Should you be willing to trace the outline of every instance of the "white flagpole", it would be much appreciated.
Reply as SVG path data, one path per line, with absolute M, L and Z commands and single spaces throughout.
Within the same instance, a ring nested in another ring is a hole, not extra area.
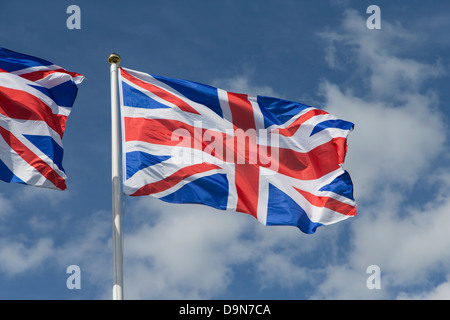
M 120 164 L 121 155 L 120 154 L 120 134 L 119 125 L 120 121 L 119 114 L 118 89 L 118 65 L 121 59 L 119 55 L 113 53 L 108 57 L 108 61 L 110 64 L 111 86 L 111 132 L 112 154 L 112 199 L 113 221 L 113 300 L 123 300 L 123 246 L 122 237 L 121 214 L 121 187 Z

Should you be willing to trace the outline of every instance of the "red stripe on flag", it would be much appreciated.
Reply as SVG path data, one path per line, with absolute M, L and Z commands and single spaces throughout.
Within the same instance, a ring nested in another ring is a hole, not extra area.
M 17 75 L 28 80 L 33 81 L 33 82 L 44 78 L 48 76 L 49 75 L 56 73 L 62 73 L 67 74 L 73 77 L 74 78 L 78 76 L 82 76 L 83 75 L 74 72 L 70 72 L 65 70 L 66 69 L 58 68 L 60 69 L 50 70 L 40 70 L 28 73 Z
M 64 179 L 59 174 L 40 158 L 35 154 L 10 132 L 4 128 L 0 126 L 0 133 L 5 141 L 18 155 L 39 172 L 59 189 L 64 190 L 66 189 L 66 184 Z
M 156 144 L 174 146 L 193 147 L 194 134 L 195 128 L 181 121 L 164 119 L 156 119 L 136 118 L 124 117 L 125 133 L 125 141 L 141 141 Z M 181 140 L 179 136 L 183 136 L 185 139 Z
M 248 99 L 248 95 L 242 94 L 232 93 L 228 92 L 228 100 L 232 116 L 232 121 L 235 127 L 239 128 L 245 131 L 248 129 L 256 129 L 254 117 L 253 107 Z
M 62 138 L 67 117 L 63 115 L 55 115 L 49 106 L 48 106 L 38 98 L 31 94 L 24 91 L 8 88 L 0 87 L 0 113 L 11 118 L 23 120 L 33 120 L 44 121 L 47 125 L 58 133 Z
M 195 174 L 206 172 L 215 169 L 220 169 L 220 167 L 212 164 L 206 163 L 202 163 L 182 168 L 171 175 L 159 181 L 145 185 L 130 196 L 137 196 L 153 194 L 161 192 L 170 188 L 174 186 L 180 182 L 184 179 Z
M 271 148 L 269 156 L 262 158 L 260 152 L 257 163 L 252 163 L 249 158 L 249 154 L 247 151 L 241 165 L 237 162 L 235 166 L 238 171 L 242 170 L 241 175 L 246 175 L 246 170 L 248 166 L 257 165 L 271 169 L 275 168 L 275 171 L 288 176 L 303 180 L 310 180 L 319 178 L 339 168 L 344 161 L 346 152 L 346 138 L 339 137 L 331 140 L 305 153 L 283 148 Z M 194 143 L 194 134 L 195 128 L 180 121 L 163 119 L 127 118 L 124 118 L 125 132 L 125 141 L 141 141 L 149 143 L 170 146 L 197 147 Z M 226 154 L 230 146 L 226 141 L 226 137 L 223 133 L 223 155 L 217 154 L 215 155 L 219 160 L 230 159 Z M 234 141 L 234 156 L 233 161 L 236 161 L 237 154 L 239 153 L 242 159 L 242 150 L 235 150 L 241 145 Z M 173 132 L 179 129 L 185 130 L 186 135 L 182 138 Z M 209 146 L 209 142 L 203 141 L 203 144 L 199 144 L 203 150 Z M 261 146 L 250 146 L 249 144 L 248 149 L 257 148 Z M 253 173 L 252 168 L 249 168 L 249 174 Z
M 206 129 L 202 128 L 202 132 L 200 132 L 200 128 L 196 128 L 178 120 L 158 119 L 134 118 L 124 117 L 125 135 L 125 141 L 141 141 L 154 144 L 158 144 L 168 146 L 174 146 L 200 149 L 213 156 L 221 160 L 225 160 L 226 144 L 226 134 L 221 132 Z M 217 137 L 221 137 L 222 142 L 221 146 L 223 146 L 222 150 L 212 150 L 212 148 L 220 142 L 214 142 Z M 201 143 L 194 143 L 195 138 L 202 139 Z M 206 131 L 213 138 L 205 138 Z
M 257 218 L 257 211 L 259 191 L 259 166 L 247 162 L 251 156 L 249 150 L 257 150 L 258 146 L 254 146 L 255 141 L 249 137 L 246 142 L 237 140 L 235 136 L 235 147 L 234 151 L 235 157 L 243 159 L 244 164 L 238 163 L 235 164 L 235 182 L 238 200 L 236 207 L 237 211 L 249 214 Z M 248 95 L 228 92 L 228 100 L 230 109 L 232 116 L 232 121 L 235 129 L 241 129 L 244 131 L 256 129 L 253 106 L 248 99 Z
M 274 130 L 273 132 L 278 133 L 283 136 L 290 137 L 294 135 L 302 124 L 313 117 L 319 115 L 328 114 L 327 112 L 319 109 L 314 109 L 307 112 L 301 116 L 297 118 L 294 122 L 287 127 L 282 129 L 280 128 Z
M 345 203 L 330 197 L 318 196 L 303 190 L 294 187 L 305 199 L 313 205 L 317 207 L 324 207 L 339 213 L 349 216 L 356 216 L 356 207 Z
M 60 136 L 61 136 L 64 134 L 67 120 L 68 118 L 69 117 L 64 115 L 58 114 L 53 114 L 53 117 L 58 125 L 61 131 Z M 57 132 L 59 133 L 58 130 Z
M 249 214 L 257 218 L 258 195 L 259 191 L 259 168 L 257 165 L 247 164 L 235 164 L 235 181 L 238 199 L 236 207 L 236 211 Z
M 151 92 L 157 96 L 175 105 L 183 111 L 196 114 L 200 114 L 188 104 L 179 98 L 168 91 L 167 91 L 147 82 L 141 80 L 128 73 L 121 68 L 121 74 L 124 78 L 137 85 Z
M 277 166 L 279 173 L 302 180 L 309 180 L 319 178 L 339 168 L 344 161 L 346 150 L 346 139 L 341 137 L 335 138 L 305 153 L 297 152 L 291 149 L 279 148 L 279 153 L 277 157 L 272 157 L 270 161 L 275 161 L 279 160 L 279 165 Z

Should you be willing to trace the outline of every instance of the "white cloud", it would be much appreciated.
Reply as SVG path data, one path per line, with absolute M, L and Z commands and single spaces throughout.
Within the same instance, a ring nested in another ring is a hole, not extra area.
M 447 276 L 447 281 L 440 284 L 436 287 L 432 288 L 430 291 L 410 294 L 405 292 L 402 292 L 398 295 L 397 299 L 402 300 L 449 300 L 450 298 L 450 281 L 448 281 L 448 277 Z
M 246 282 L 250 285 L 256 281 L 262 290 L 276 286 L 291 289 L 300 284 L 313 281 L 311 276 L 318 273 L 299 264 L 294 260 L 303 254 L 308 254 L 327 240 L 319 235 L 314 238 L 303 234 L 295 228 L 283 227 L 265 227 L 250 215 L 216 210 L 205 206 L 168 204 L 151 197 L 144 197 L 127 207 L 126 220 L 137 228 L 128 232 L 125 237 L 125 283 L 124 294 L 130 299 L 209 299 L 224 293 L 231 283 L 244 274 Z
M 336 85 L 325 82 L 322 87 L 328 111 L 342 118 L 355 123 L 355 131 L 350 134 L 347 160 L 345 166 L 351 173 L 352 178 L 356 184 L 355 191 L 360 199 L 370 197 L 377 189 L 390 185 L 411 186 L 423 176 L 423 171 L 427 169 L 432 160 L 437 158 L 442 150 L 446 139 L 444 123 L 440 112 L 436 111 L 434 99 L 421 95 L 411 95 L 406 103 L 393 104 L 390 102 L 372 101 L 357 97 L 348 91 L 344 92 Z
M 320 34 L 339 56 L 351 54 L 357 57 L 352 69 L 353 76 L 366 81 L 363 92 L 357 95 L 352 87 L 343 88 L 326 80 L 322 82 L 321 91 L 326 101 L 327 110 L 338 116 L 355 123 L 355 132 L 350 135 L 347 163 L 357 184 L 356 192 L 363 198 L 369 196 L 383 183 L 383 187 L 394 184 L 398 186 L 411 186 L 419 179 L 429 163 L 440 155 L 447 137 L 442 114 L 438 108 L 439 100 L 434 92 L 422 92 L 421 85 L 431 78 L 441 75 L 443 71 L 439 65 L 431 65 L 400 56 L 402 47 L 406 47 L 404 41 L 418 41 L 399 25 L 383 21 L 383 30 L 370 30 L 366 28 L 364 19 L 353 11 L 348 11 L 340 30 Z
M 367 266 L 354 268 L 347 265 L 329 265 L 324 267 L 324 273 L 326 276 L 317 286 L 315 291 L 310 299 L 314 300 L 325 299 L 348 299 L 352 300 L 365 299 L 379 299 L 383 297 L 383 285 L 380 290 L 376 289 L 368 289 L 367 284 L 367 279 L 371 275 L 367 273 Z M 381 283 L 383 283 L 383 278 L 381 275 Z
M 413 286 L 424 282 L 436 272 L 441 272 L 442 266 L 450 262 L 450 255 L 448 248 L 450 241 L 446 228 L 450 223 L 450 213 L 448 209 L 450 205 L 450 198 L 443 201 L 429 201 L 426 205 L 415 208 L 407 205 L 399 205 L 397 200 L 385 201 L 389 198 L 387 196 L 382 199 L 386 202 L 377 206 L 373 206 L 365 213 L 371 216 L 364 219 L 354 230 L 355 249 L 350 256 L 350 262 L 352 266 L 364 266 L 371 262 L 378 265 L 385 274 L 384 278 L 391 286 L 400 285 L 405 286 L 409 285 Z
M 370 89 L 372 98 L 398 100 L 406 93 L 418 93 L 421 85 L 430 78 L 442 75 L 445 71 L 439 60 L 431 64 L 420 62 L 408 57 L 411 47 L 415 48 L 425 40 L 410 32 L 398 23 L 392 23 L 384 19 L 382 30 L 369 30 L 366 26 L 366 20 L 353 10 L 347 10 L 343 22 L 338 31 L 329 31 L 318 33 L 327 42 L 326 53 L 326 61 L 330 67 L 349 71 L 349 75 L 356 72 L 358 81 L 362 80 Z
M 73 216 L 68 218 L 68 214 L 65 212 L 55 216 L 47 215 L 29 218 L 29 224 L 24 224 L 23 229 L 20 234 L 15 231 L 14 235 L 9 228 L 5 227 L 5 231 L 0 239 L 0 270 L 3 276 L 19 278 L 31 272 L 46 270 L 55 271 L 54 283 L 59 283 L 64 286 L 68 276 L 65 272 L 69 265 L 79 265 L 81 272 L 82 289 L 78 297 L 82 297 L 84 293 L 91 294 L 94 289 L 99 290 L 98 299 L 110 299 L 112 294 L 112 265 L 111 258 L 112 254 L 111 243 L 111 213 L 102 211 L 86 215 L 81 220 Z M 58 236 L 60 228 L 71 232 L 65 232 L 62 238 Z
M 53 240 L 49 238 L 40 238 L 35 244 L 28 247 L 23 242 L 2 239 L 0 243 L 0 269 L 8 275 L 13 276 L 31 270 L 35 270 L 42 266 L 45 261 L 52 255 L 53 247 Z
M 147 223 L 141 225 L 134 231 L 126 235 L 125 249 L 126 253 L 126 293 L 128 298 L 198 298 L 207 297 L 220 292 L 229 284 L 232 278 L 232 269 L 235 264 L 247 259 L 249 253 L 243 242 L 238 241 L 242 236 L 243 226 L 239 218 L 235 219 L 225 212 L 216 211 L 206 207 L 191 205 L 166 205 L 159 200 L 151 198 L 146 198 L 141 200 L 137 207 L 131 208 L 126 216 L 140 214 L 146 217 Z M 165 212 L 158 212 L 161 208 Z
M 111 212 L 103 211 L 96 211 L 82 219 L 74 218 L 64 223 L 71 232 L 67 233 L 63 240 L 52 252 L 51 260 L 55 268 L 65 271 L 69 265 L 76 265 L 80 266 L 82 287 L 81 294 L 93 294 L 90 292 L 99 292 L 97 299 L 111 299 L 113 282 L 112 279 L 112 226 Z M 65 283 L 66 279 L 62 277 L 61 282 Z
M 336 31 L 321 34 L 334 51 L 327 50 L 328 56 L 334 52 L 336 56 L 326 58 L 330 62 L 343 58 L 342 50 L 350 51 L 357 59 L 352 64 L 353 76 L 364 84 L 363 90 L 352 85 L 339 85 L 324 81 L 321 90 L 331 113 L 355 123 L 355 131 L 350 135 L 348 157 L 345 165 L 354 180 L 356 198 L 360 203 L 359 214 L 352 226 L 352 250 L 348 254 L 348 264 L 338 268 L 329 266 L 326 280 L 317 288 L 316 297 L 329 298 L 376 297 L 395 298 L 396 286 L 415 288 L 416 285 L 426 283 L 433 272 L 441 271 L 442 265 L 449 262 L 450 256 L 447 249 L 450 244 L 447 228 L 450 223 L 450 197 L 444 191 L 450 187 L 448 174 L 442 174 L 446 168 L 445 162 L 436 168 L 439 159 L 449 157 L 446 147 L 448 130 L 444 115 L 438 110 L 439 102 L 435 92 L 425 90 L 427 81 L 444 73 L 439 63 L 423 63 L 405 57 L 408 42 L 421 41 L 400 26 L 383 20 L 383 30 L 373 31 L 366 29 L 364 20 L 352 11 L 348 11 L 342 26 Z M 364 268 L 372 264 L 380 265 L 384 288 L 374 293 L 363 287 L 357 288 L 351 285 L 353 279 L 358 278 Z M 427 185 L 430 191 L 419 201 L 412 201 L 414 187 L 425 191 Z M 447 285 L 443 284 L 427 295 L 432 296 L 446 291 Z M 408 293 L 403 293 L 402 298 L 408 297 Z

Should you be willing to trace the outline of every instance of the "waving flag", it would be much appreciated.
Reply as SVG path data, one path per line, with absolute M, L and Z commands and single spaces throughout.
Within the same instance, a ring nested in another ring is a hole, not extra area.
M 4 48 L 0 48 L 0 180 L 36 186 L 62 190 L 66 189 L 66 176 L 62 164 L 63 151 L 62 138 L 64 133 L 66 122 L 77 94 L 77 86 L 83 79 L 82 75 L 66 71 L 60 67 L 46 60 L 15 52 Z
M 168 202 L 202 204 L 225 210 L 231 210 L 252 215 L 265 225 L 289 225 L 296 226 L 305 233 L 314 233 L 318 226 L 332 224 L 357 214 L 350 175 L 342 168 L 346 154 L 348 133 L 353 129 L 353 124 L 335 117 L 324 111 L 298 103 L 275 98 L 234 93 L 198 83 L 152 75 L 121 67 L 119 77 L 119 86 L 123 133 L 124 193 L 132 196 L 151 195 Z

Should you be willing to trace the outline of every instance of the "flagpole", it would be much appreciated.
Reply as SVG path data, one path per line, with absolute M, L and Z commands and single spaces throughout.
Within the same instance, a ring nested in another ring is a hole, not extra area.
M 118 91 L 118 65 L 121 60 L 120 56 L 113 52 L 108 58 L 110 65 L 111 87 L 111 129 L 112 163 L 112 196 L 113 240 L 113 300 L 123 300 L 123 246 L 122 237 L 121 214 L 121 198 L 120 153 L 120 132 L 119 125 L 120 121 L 119 114 Z

